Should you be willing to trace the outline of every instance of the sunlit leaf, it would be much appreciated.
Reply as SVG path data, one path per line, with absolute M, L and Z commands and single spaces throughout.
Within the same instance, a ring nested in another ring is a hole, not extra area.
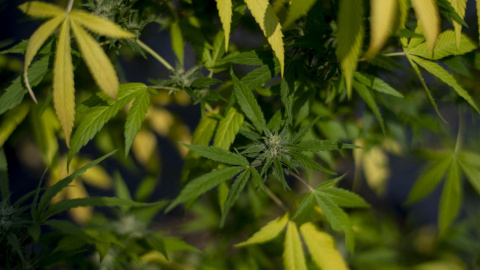
M 462 55 L 474 50 L 477 48 L 477 45 L 464 34 L 460 34 L 457 41 L 455 32 L 451 30 L 446 30 L 439 35 L 435 47 L 433 51 L 429 48 L 427 43 L 422 43 L 417 46 L 411 47 L 406 51 L 410 54 L 420 56 L 424 58 L 435 60 L 454 55 Z
M 312 8 L 316 1 L 317 0 L 292 0 L 288 9 L 288 13 L 284 23 L 283 24 L 284 27 L 287 27 L 301 17 L 307 14 L 310 9 Z
M 302 244 L 300 239 L 298 230 L 295 222 L 289 221 L 287 227 L 287 229 L 284 244 L 283 258 L 284 266 L 286 270 L 307 270 L 307 268 L 303 251 Z
M 256 21 L 259 25 L 272 48 L 274 52 L 280 63 L 281 74 L 283 77 L 284 69 L 284 48 L 283 39 L 282 28 L 276 15 L 274 11 L 270 5 L 268 0 L 246 0 L 245 2 L 247 5 Z
M 373 58 L 382 48 L 386 42 L 392 31 L 393 24 L 395 20 L 396 10 L 397 4 L 397 0 L 371 0 L 371 17 L 370 21 L 371 35 L 369 48 L 365 54 L 365 57 L 369 59 Z
M 70 136 L 73 129 L 75 117 L 75 96 L 74 81 L 73 68 L 70 44 L 70 20 L 68 19 L 63 23 L 58 40 L 55 56 L 53 82 L 53 99 L 55 111 L 63 130 L 67 146 L 70 147 Z
M 55 5 L 53 5 L 49 3 L 37 1 L 31 1 L 23 4 L 19 6 L 19 10 L 20 9 L 26 14 L 33 17 L 43 18 L 50 17 L 62 16 L 65 15 L 65 11 Z
M 230 34 L 231 24 L 233 12 L 232 7 L 232 1 L 230 0 L 216 0 L 217 4 L 217 8 L 219 12 L 219 16 L 222 23 L 222 27 L 225 34 L 225 51 L 229 50 L 228 49 Z
M 458 15 L 463 19 L 465 15 L 467 0 L 449 0 L 449 1 L 455 10 Z M 457 21 L 453 21 L 454 31 L 455 29 L 456 43 L 458 48 L 460 45 L 460 41 L 462 29 L 462 25 L 458 22 Z
M 245 170 L 239 175 L 233 184 L 232 187 L 228 193 L 228 194 L 221 212 L 222 212 L 220 224 L 222 228 L 225 222 L 226 218 L 226 217 L 230 209 L 238 198 L 240 194 L 243 190 L 248 182 L 250 175 L 251 170 Z
M 71 26 L 83 58 L 87 65 L 93 77 L 100 88 L 111 98 L 116 99 L 119 85 L 117 76 L 112 64 L 100 46 L 82 27 L 77 24 L 76 20 L 71 20 Z
M 125 125 L 125 156 L 127 156 L 130 148 L 134 140 L 135 136 L 139 130 L 141 126 L 147 112 L 148 108 L 150 104 L 150 94 L 146 88 L 138 93 L 128 113 L 127 118 Z
M 430 50 L 433 50 L 435 46 L 437 38 L 440 32 L 440 17 L 438 12 L 438 8 L 435 0 L 411 0 L 411 2 L 418 20 L 422 28 Z
M 324 232 L 319 231 L 311 222 L 303 224 L 300 228 L 300 232 L 307 247 L 314 263 L 322 270 L 345 270 L 349 269 L 345 261 L 335 246 L 335 242 L 332 236 Z
M 81 10 L 74 10 L 70 12 L 70 18 L 78 24 L 86 28 L 94 33 L 104 36 L 115 38 L 131 38 L 135 37 L 135 35 L 123 29 L 115 23 L 108 20 L 100 17 Z
M 352 87 L 353 75 L 356 69 L 358 60 L 361 53 L 364 35 L 363 18 L 363 0 L 342 0 L 340 3 L 338 19 L 337 42 L 336 54 L 341 64 L 341 68 L 345 79 L 348 97 L 351 97 L 352 93 Z
M 2 122 L 0 124 L 0 148 L 2 148 L 7 140 L 13 132 L 17 127 L 24 120 L 30 109 L 30 105 L 24 104 L 19 106 L 18 106 L 7 113 L 6 113 L 4 118 Z
M 233 142 L 235 137 L 244 121 L 244 116 L 240 113 L 233 107 L 231 107 L 228 112 L 226 116 L 220 121 L 219 125 L 215 134 L 214 142 L 213 146 L 218 147 L 228 150 Z
M 267 242 L 275 238 L 283 231 L 289 220 L 288 213 L 280 217 L 276 218 L 275 220 L 271 221 L 260 229 L 259 231 L 255 233 L 247 240 L 243 242 L 236 244 L 235 247 L 241 247 L 254 244 L 258 244 Z

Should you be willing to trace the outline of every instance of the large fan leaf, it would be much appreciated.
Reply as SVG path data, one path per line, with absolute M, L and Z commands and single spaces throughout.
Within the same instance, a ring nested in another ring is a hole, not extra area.
M 231 107 L 228 112 L 226 116 L 220 122 L 215 135 L 214 144 L 215 147 L 219 147 L 228 150 L 233 142 L 235 137 L 244 121 L 244 116 L 240 113 L 233 107 Z
M 284 243 L 283 259 L 284 265 L 286 270 L 307 270 L 307 268 L 304 255 L 301 241 L 299 235 L 297 227 L 295 222 L 289 221 L 288 224 L 286 235 Z
M 436 41 L 440 31 L 440 17 L 438 12 L 438 8 L 435 0 L 411 0 L 411 2 L 418 20 L 422 28 L 430 50 L 431 50 L 435 47 Z
M 457 14 L 463 19 L 465 15 L 467 0 L 449 0 L 449 1 Z M 461 33 L 462 29 L 462 24 L 454 20 L 453 19 L 453 24 L 455 32 L 457 48 L 458 47 L 460 46 Z
M 53 84 L 53 99 L 55 111 L 64 132 L 67 146 L 70 146 L 70 136 L 74 125 L 75 113 L 75 96 L 74 81 L 73 68 L 70 44 L 70 21 L 68 18 L 63 24 L 58 40 L 55 57 Z
M 115 100 L 117 96 L 119 82 L 113 66 L 108 58 L 100 46 L 82 27 L 78 25 L 76 20 L 72 20 L 71 24 L 74 35 L 84 59 L 90 71 L 98 86 L 109 96 Z
M 282 28 L 276 15 L 274 10 L 269 4 L 269 0 L 244 0 L 256 21 L 259 25 L 272 48 L 274 52 L 280 63 L 281 74 L 283 77 L 284 69 L 284 48 L 283 39 Z
M 348 97 L 351 97 L 352 93 L 352 84 L 354 71 L 356 70 L 358 60 L 361 52 L 364 34 L 363 19 L 363 0 L 341 0 L 340 5 L 338 18 L 337 43 L 336 54 L 341 63 L 341 68 L 345 79 Z
M 433 51 L 429 48 L 427 43 L 422 43 L 417 46 L 408 48 L 407 53 L 415 55 L 420 56 L 424 58 L 435 60 L 454 55 L 462 55 L 474 50 L 477 48 L 477 45 L 465 35 L 461 34 L 456 42 L 456 35 L 454 31 L 450 30 L 446 30 L 439 35 L 436 45 Z
M 382 48 L 386 42 L 391 32 L 395 19 L 397 3 L 397 0 L 371 0 L 371 21 L 370 19 L 371 36 L 369 48 L 364 56 L 368 59 L 373 58 Z
M 257 232 L 252 235 L 249 239 L 243 242 L 236 244 L 235 247 L 241 247 L 254 244 L 258 244 L 267 242 L 275 238 L 283 231 L 289 220 L 288 214 L 283 215 L 283 216 L 271 221 L 263 227 Z
M 232 18 L 233 13 L 232 12 L 232 0 L 216 0 L 217 4 L 217 8 L 219 12 L 219 16 L 221 21 L 223 30 L 225 35 L 225 51 L 228 51 L 230 33 Z
M 65 15 L 65 11 L 60 8 L 59 7 L 45 2 L 35 1 L 30 1 L 32 2 L 27 2 L 19 6 L 19 10 L 20 9 L 26 14 L 33 17 L 43 18 L 60 16 Z
M 140 90 L 133 103 L 128 113 L 125 125 L 125 155 L 127 156 L 134 139 L 141 126 L 147 112 L 150 102 L 150 94 L 146 87 L 144 90 Z
M 300 231 L 302 236 L 311 256 L 313 261 L 320 269 L 325 270 L 345 270 L 349 269 L 345 261 L 339 252 L 335 247 L 335 243 L 333 237 L 326 233 L 320 231 L 310 222 L 304 224 L 300 227 Z

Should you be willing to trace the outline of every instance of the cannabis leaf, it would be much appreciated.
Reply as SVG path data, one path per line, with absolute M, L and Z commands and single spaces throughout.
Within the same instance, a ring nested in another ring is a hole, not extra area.
M 341 67 L 346 84 L 347 94 L 350 98 L 352 94 L 352 84 L 354 71 L 356 70 L 358 60 L 361 53 L 364 35 L 363 18 L 363 0 L 342 0 L 340 3 L 338 19 L 337 42 L 336 54 L 341 63 Z
M 464 19 L 465 15 L 467 0 L 449 0 L 449 1 L 457 14 L 463 19 Z M 462 26 L 462 24 L 456 21 L 453 21 L 454 31 L 455 29 L 456 43 L 457 47 L 461 46 L 460 45 Z
M 230 0 L 216 0 L 220 18 L 225 37 L 225 51 L 229 50 L 228 49 L 229 42 L 230 32 L 232 17 L 232 1 Z
M 283 24 L 284 27 L 287 27 L 301 17 L 306 15 L 311 8 L 312 8 L 316 1 L 314 0 L 292 0 L 288 9 L 288 13 L 284 23 Z
M 394 23 L 396 18 L 397 0 L 371 0 L 371 15 L 370 26 L 371 30 L 370 43 L 369 48 L 365 54 L 366 59 L 372 59 L 381 49 L 386 42 L 391 32 Z
M 474 50 L 478 47 L 478 46 L 465 35 L 461 33 L 458 37 L 458 40 L 456 40 L 456 33 L 451 30 L 446 30 L 439 35 L 435 47 L 433 51 L 428 47 L 428 43 L 424 42 L 419 44 L 415 46 L 409 46 L 406 51 L 409 54 L 414 55 L 433 60 L 441 59 L 449 56 L 456 55 L 462 55 Z
M 301 240 L 295 222 L 289 221 L 287 227 L 287 229 L 284 243 L 284 247 L 283 258 L 285 269 L 290 270 L 307 270 L 307 268 L 303 251 Z
M 412 5 L 415 11 L 419 24 L 422 28 L 426 38 L 429 49 L 433 50 L 435 46 L 437 38 L 440 32 L 440 17 L 438 13 L 438 8 L 435 0 L 411 0 Z
M 96 82 L 103 91 L 112 98 L 116 98 L 118 87 L 118 79 L 112 65 L 98 43 L 81 27 L 84 27 L 97 34 L 117 38 L 131 38 L 135 36 L 115 24 L 104 19 L 82 11 L 64 11 L 58 7 L 44 2 L 32 1 L 18 6 L 22 11 L 28 15 L 41 18 L 52 18 L 37 29 L 30 39 L 25 53 L 24 78 L 25 84 L 33 100 L 37 102 L 30 85 L 28 77 L 28 69 L 35 55 L 50 35 L 60 26 L 60 33 L 55 54 L 53 84 L 53 98 L 55 110 L 65 134 L 66 144 L 70 146 L 70 135 L 73 128 L 75 116 L 75 101 L 73 71 L 70 43 L 70 28 L 73 32 L 83 57 L 90 71 Z
M 215 147 L 219 147 L 228 150 L 230 146 L 234 141 L 235 137 L 244 121 L 244 116 L 240 113 L 233 107 L 231 107 L 226 115 L 219 123 L 219 125 L 215 134 L 214 145 Z

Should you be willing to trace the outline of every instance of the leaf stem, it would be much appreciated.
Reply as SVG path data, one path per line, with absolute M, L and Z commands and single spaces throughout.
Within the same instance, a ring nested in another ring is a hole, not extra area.
M 266 186 L 264 186 L 265 192 L 275 203 L 285 211 L 288 211 L 287 207 L 286 207 L 280 199 Z
M 407 54 L 408 53 L 403 51 L 401 52 L 397 52 L 382 54 L 382 56 L 390 57 L 401 56 L 406 56 Z M 366 59 L 364 58 L 360 58 L 359 61 L 366 61 Z
M 459 121 L 457 137 L 456 142 L 454 153 L 457 154 L 460 150 L 462 146 L 463 142 L 464 126 L 463 116 L 461 110 L 461 108 L 459 108 Z
M 174 70 L 172 66 L 163 58 L 157 53 L 152 49 L 140 40 L 138 39 L 137 38 L 136 43 L 142 48 L 156 59 L 169 70 L 172 71 Z M 135 42 L 136 41 L 132 40 L 133 41 Z
M 313 190 L 313 188 L 303 179 L 298 175 L 294 173 L 292 175 L 303 184 L 310 190 Z
M 66 8 L 66 13 L 70 13 L 70 10 L 71 12 L 73 6 L 74 0 L 69 0 L 68 4 Z

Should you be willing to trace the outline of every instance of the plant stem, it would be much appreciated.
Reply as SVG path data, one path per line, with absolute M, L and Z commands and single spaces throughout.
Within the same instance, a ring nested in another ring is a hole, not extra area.
M 297 174 L 293 173 L 292 175 L 303 184 L 310 190 L 313 190 L 313 188 L 303 179 L 299 176 Z
M 394 53 L 390 53 L 382 54 L 382 56 L 391 57 L 400 56 L 404 56 L 408 54 L 405 52 L 392 52 Z M 360 58 L 359 61 L 365 61 L 366 59 L 364 58 Z
M 163 58 L 161 56 L 148 46 L 138 39 L 137 38 L 136 42 L 138 45 L 151 55 L 156 59 L 169 70 L 171 71 L 174 70 L 172 66 Z
M 283 204 L 283 203 L 269 188 L 265 186 L 264 189 L 265 189 L 265 193 L 280 207 L 285 211 L 288 211 L 287 207 Z
M 71 12 L 73 6 L 74 0 L 69 0 L 66 10 L 66 13 L 70 13 L 70 10 Z

